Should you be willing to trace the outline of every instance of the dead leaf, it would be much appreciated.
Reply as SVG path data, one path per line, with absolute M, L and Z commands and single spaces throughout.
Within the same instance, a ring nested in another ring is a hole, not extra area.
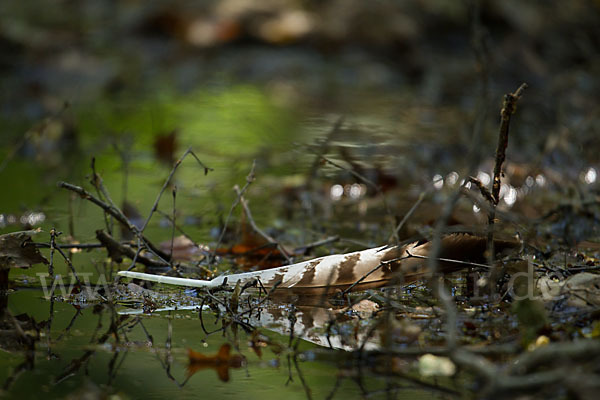
M 19 232 L 15 232 L 3 235 L 0 235 L 0 269 L 9 268 L 27 268 L 39 263 L 48 264 L 47 260 L 32 243 L 31 235 L 38 233 L 38 231 L 23 231 Z
M 270 243 L 265 239 L 254 232 L 246 220 L 245 214 L 242 214 L 242 220 L 240 224 L 241 237 L 238 243 L 229 248 L 220 248 L 216 250 L 217 254 L 226 256 L 228 255 L 233 256 L 235 264 L 245 270 L 255 269 L 262 270 L 278 267 L 286 263 L 286 259 L 278 249 L 276 244 Z
M 206 245 L 198 245 L 185 236 L 181 235 L 174 238 L 171 246 L 171 240 L 164 241 L 159 244 L 159 248 L 166 254 L 170 254 L 173 249 L 172 257 L 174 260 L 181 261 L 199 261 L 204 259 L 206 252 L 211 251 Z
M 214 369 L 221 381 L 225 382 L 229 381 L 229 368 L 240 368 L 244 362 L 244 357 L 240 355 L 230 355 L 231 347 L 228 343 L 221 345 L 218 353 L 213 356 L 208 356 L 188 348 L 189 364 L 187 369 L 189 377 L 199 371 L 206 369 Z

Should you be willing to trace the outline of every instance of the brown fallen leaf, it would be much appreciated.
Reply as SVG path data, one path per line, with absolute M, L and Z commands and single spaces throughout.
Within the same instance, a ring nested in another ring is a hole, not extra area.
M 214 369 L 222 382 L 229 382 L 229 368 L 240 368 L 244 362 L 244 357 L 240 355 L 230 355 L 231 347 L 228 343 L 221 345 L 218 353 L 213 356 L 208 356 L 188 348 L 189 364 L 187 368 L 188 376 L 191 376 L 197 372 L 206 369 Z
M 271 243 L 253 231 L 246 219 L 245 214 L 242 214 L 242 220 L 240 224 L 241 237 L 237 243 L 228 248 L 218 248 L 215 252 L 219 255 L 232 257 L 236 265 L 245 271 L 254 270 L 262 270 L 274 268 L 284 264 L 286 260 L 277 247 L 277 243 Z
M 39 232 L 32 229 L 32 231 L 23 231 L 0 235 L 0 269 L 17 268 L 27 268 L 39 263 L 48 264 L 47 260 L 34 245 L 30 236 Z

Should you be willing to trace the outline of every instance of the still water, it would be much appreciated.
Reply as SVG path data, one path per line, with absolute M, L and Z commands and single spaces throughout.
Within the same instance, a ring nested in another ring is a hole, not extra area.
M 323 323 L 329 318 L 330 309 L 305 307 L 291 310 L 289 305 L 278 304 L 249 317 L 245 322 L 259 328 L 260 336 L 246 333 L 241 326 L 217 330 L 224 325 L 216 321 L 214 313 L 205 311 L 200 322 L 198 303 L 192 310 L 168 311 L 147 314 L 119 305 L 114 308 L 100 305 L 76 306 L 62 302 L 48 302 L 38 289 L 21 288 L 9 294 L 7 308 L 2 319 L 3 351 L 1 355 L 3 395 L 8 398 L 101 398 L 126 399 L 141 398 L 160 399 L 174 396 L 178 398 L 245 398 L 258 399 L 286 397 L 292 399 L 319 398 L 356 398 L 370 393 L 369 397 L 385 397 L 385 393 L 396 393 L 399 398 L 429 397 L 440 393 L 428 388 L 426 382 L 419 387 L 417 378 L 388 380 L 382 375 L 375 376 L 372 370 L 359 371 L 353 366 L 352 357 L 333 354 L 320 361 L 319 346 L 311 343 L 320 340 L 326 347 Z M 241 362 L 222 360 L 191 363 L 188 354 L 189 348 L 212 358 L 224 344 L 232 346 L 232 356 L 242 357 Z M 290 336 L 290 316 L 292 312 L 297 316 L 293 341 L 296 351 L 287 348 Z M 330 339 L 334 344 L 339 340 L 334 333 Z M 218 332 L 207 335 L 201 326 L 209 330 Z M 22 327 L 21 331 L 14 328 L 17 323 Z

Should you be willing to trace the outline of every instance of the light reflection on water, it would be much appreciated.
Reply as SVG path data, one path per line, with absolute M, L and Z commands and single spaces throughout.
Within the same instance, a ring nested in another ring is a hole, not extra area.
M 39 225 L 43 223 L 46 219 L 46 214 L 43 212 L 26 212 L 20 215 L 6 214 L 0 214 L 0 229 L 8 227 L 14 225 L 21 224 L 21 226 L 34 227 Z

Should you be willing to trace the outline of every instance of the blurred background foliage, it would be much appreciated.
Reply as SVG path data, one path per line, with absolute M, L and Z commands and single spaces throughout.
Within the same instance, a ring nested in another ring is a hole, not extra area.
M 54 186 L 59 179 L 84 184 L 92 156 L 109 189 L 118 203 L 128 199 L 144 215 L 173 163 L 190 145 L 202 160 L 216 171 L 203 178 L 200 169 L 187 165 L 177 173 L 181 213 L 208 217 L 201 228 L 191 226 L 204 242 L 233 197 L 232 184 L 243 182 L 253 159 L 257 159 L 258 187 L 251 196 L 257 196 L 258 218 L 272 225 L 278 213 L 263 200 L 280 205 L 295 201 L 287 195 L 301 184 L 338 116 L 348 117 L 325 155 L 363 173 L 381 187 L 398 189 L 402 194 L 391 201 L 395 215 L 401 215 L 437 175 L 444 177 L 465 167 L 473 130 L 480 130 L 477 158 L 486 169 L 495 144 L 501 96 L 526 81 L 530 86 L 511 133 L 507 170 L 515 188 L 524 185 L 525 178 L 540 175 L 566 194 L 578 191 L 588 170 L 597 171 L 598 126 L 599 6 L 597 1 L 526 3 L 515 1 L 439 1 L 399 2 L 252 0 L 145 2 L 126 0 L 102 1 L 8 1 L 0 4 L 0 123 L 0 176 L 6 194 L 0 201 L 0 229 L 7 231 L 34 225 L 67 227 L 67 195 Z M 319 169 L 325 194 L 331 185 L 357 180 L 328 164 Z M 88 238 L 101 217 L 80 203 L 77 221 Z M 31 212 L 43 212 L 45 220 L 27 224 Z
M 61 179 L 84 185 L 92 156 L 116 202 L 129 201 L 144 216 L 174 161 L 189 147 L 215 171 L 206 177 L 188 159 L 177 175 L 180 213 L 196 218 L 189 228 L 206 243 L 234 197 L 230 187 L 241 183 L 256 158 L 258 181 L 250 196 L 255 198 L 258 219 L 270 226 L 282 226 L 275 219 L 293 213 L 284 204 L 304 205 L 302 189 L 316 154 L 324 148 L 326 156 L 364 175 L 386 190 L 391 189 L 392 214 L 401 216 L 436 176 L 446 177 L 464 169 L 474 156 L 483 170 L 490 170 L 501 98 L 524 81 L 530 85 L 511 132 L 506 180 L 519 190 L 538 175 L 566 199 L 596 183 L 598 136 L 599 3 L 591 0 L 534 2 L 506 1 L 441 1 L 395 2 L 267 0 L 179 1 L 19 1 L 7 0 L 0 5 L 0 177 L 6 194 L 0 201 L 0 229 L 7 231 L 41 225 L 67 230 L 69 195 L 58 190 L 54 183 Z M 330 202 L 330 187 L 355 183 L 357 178 L 330 165 L 322 165 L 317 172 L 323 197 L 311 202 Z M 90 239 L 102 216 L 76 201 L 79 240 Z M 347 116 L 339 133 L 327 144 L 327 136 L 339 116 Z M 547 210 L 535 203 L 519 207 L 534 217 Z M 149 228 L 162 239 L 168 236 L 157 217 Z M 479 132 L 476 153 L 469 153 L 473 131 Z M 161 207 L 167 211 L 172 206 L 163 200 Z M 383 233 L 372 240 L 386 240 Z

